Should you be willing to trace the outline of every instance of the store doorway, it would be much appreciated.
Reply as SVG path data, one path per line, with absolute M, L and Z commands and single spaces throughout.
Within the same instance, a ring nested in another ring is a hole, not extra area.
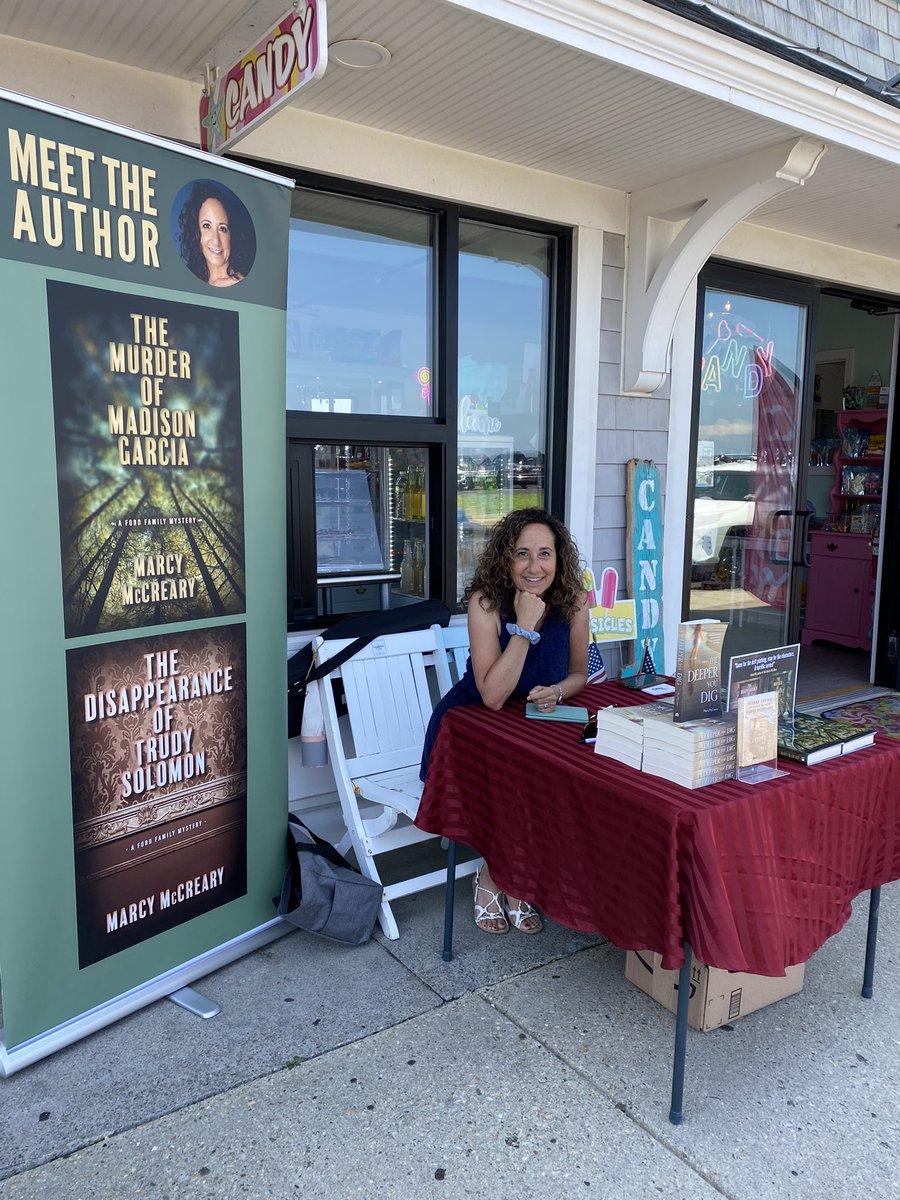
M 896 318 L 889 305 L 846 294 L 832 294 L 803 283 L 711 266 L 701 278 L 698 307 L 693 446 L 695 453 L 688 510 L 685 617 L 728 621 L 724 657 L 796 642 L 802 644 L 798 701 L 861 695 L 871 690 L 881 519 L 885 488 L 890 406 L 895 384 Z

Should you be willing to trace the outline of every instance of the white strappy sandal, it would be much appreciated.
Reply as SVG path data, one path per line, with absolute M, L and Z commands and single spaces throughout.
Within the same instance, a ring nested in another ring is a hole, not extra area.
M 504 910 L 512 927 L 521 932 L 528 935 L 536 934 L 542 931 L 543 925 L 540 915 L 537 910 L 527 900 L 519 900 L 515 908 L 510 907 L 508 903 L 504 903 Z M 531 927 L 526 927 L 524 922 L 530 918 L 536 918 L 536 924 Z
M 474 918 L 476 926 L 482 931 L 488 934 L 497 935 L 506 934 L 509 930 L 509 923 L 504 913 L 503 893 L 486 887 L 481 882 L 481 867 L 473 878 L 474 898 Z M 492 927 L 484 924 L 485 920 L 496 921 L 502 921 L 502 925 Z M 489 898 L 487 904 L 481 904 L 478 900 L 479 892 Z

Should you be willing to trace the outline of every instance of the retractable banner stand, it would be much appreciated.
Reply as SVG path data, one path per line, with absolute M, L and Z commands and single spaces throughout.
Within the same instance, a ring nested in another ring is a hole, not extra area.
M 3 382 L 0 732 L 4 778 L 0 806 L 0 1073 L 5 1074 L 240 955 L 278 932 L 272 903 L 284 865 L 286 784 L 284 510 L 284 361 L 289 189 L 285 181 L 0 91 L 4 133 L 0 161 L 0 354 Z

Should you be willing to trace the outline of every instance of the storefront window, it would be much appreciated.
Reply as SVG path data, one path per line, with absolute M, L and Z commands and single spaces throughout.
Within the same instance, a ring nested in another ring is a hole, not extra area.
M 430 213 L 320 192 L 298 190 L 293 197 L 289 250 L 287 325 L 287 409 L 328 414 L 371 414 L 416 417 L 432 417 L 430 378 L 434 355 L 432 218 Z
M 534 233 L 463 220 L 459 228 L 459 338 L 458 342 L 457 599 L 461 597 L 492 526 L 511 509 L 545 505 L 546 412 L 550 373 L 550 325 L 553 239 Z
M 301 628 L 357 610 L 389 608 L 433 597 L 458 605 L 493 525 L 513 509 L 561 502 L 564 466 L 555 456 L 565 437 L 570 238 L 564 228 L 528 223 L 407 194 L 343 192 L 339 181 L 312 177 L 297 188 L 292 201 L 288 281 L 286 430 L 288 439 L 288 611 L 292 628 Z

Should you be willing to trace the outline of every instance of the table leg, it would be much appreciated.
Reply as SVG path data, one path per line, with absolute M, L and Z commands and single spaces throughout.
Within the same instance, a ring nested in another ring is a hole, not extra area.
M 455 882 L 457 847 L 456 841 L 450 840 L 447 849 L 447 875 L 445 889 L 444 940 L 442 957 L 445 962 L 452 962 L 453 908 L 455 893 Z
M 692 950 L 689 944 L 684 942 L 684 961 L 679 973 L 672 1086 L 669 1120 L 672 1124 L 679 1125 L 683 1122 L 683 1091 L 687 1033 L 687 1021 L 691 987 Z
M 879 886 L 870 890 L 870 898 L 863 984 L 861 994 L 863 998 L 873 998 L 873 983 L 881 889 Z

